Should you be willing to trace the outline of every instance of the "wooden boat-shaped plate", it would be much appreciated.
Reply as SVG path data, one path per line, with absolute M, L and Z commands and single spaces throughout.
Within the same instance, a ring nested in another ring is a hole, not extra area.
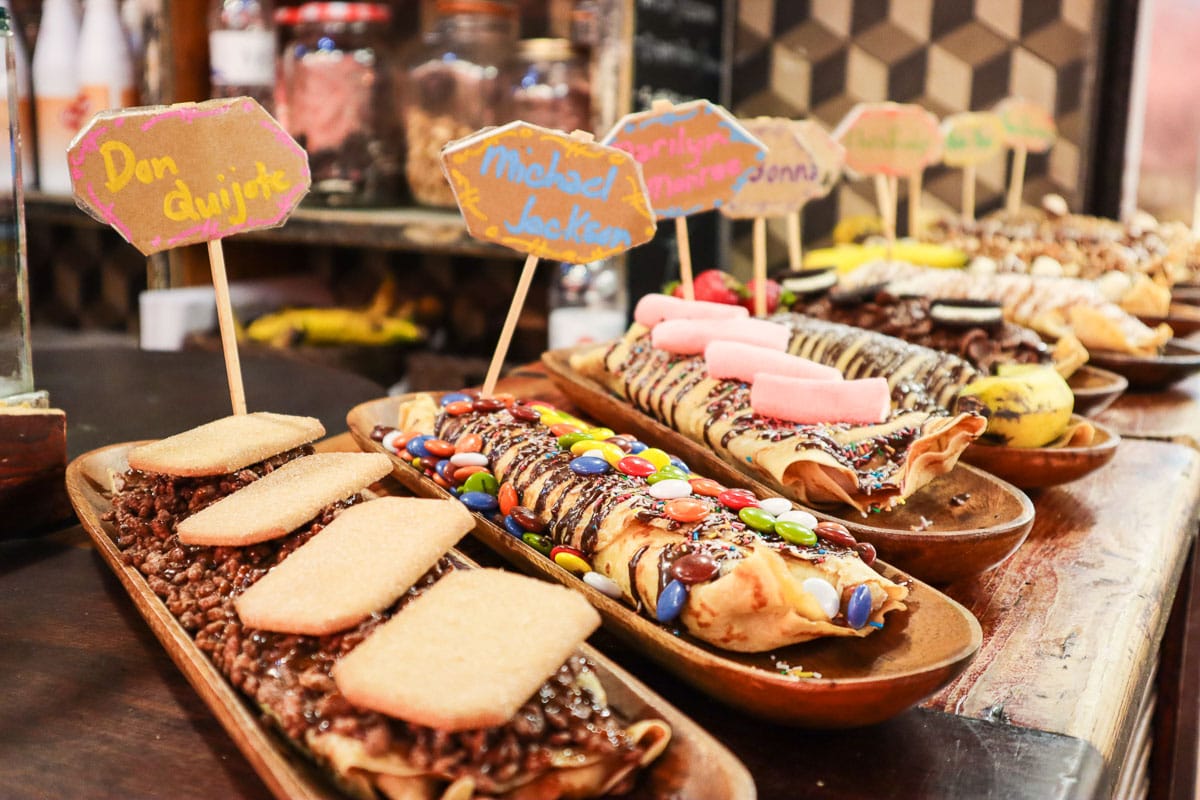
M 1180 381 L 1200 371 L 1200 343 L 1173 337 L 1165 346 L 1162 354 L 1154 356 L 1142 356 L 1106 351 L 1090 351 L 1089 364 L 1117 373 L 1125 377 L 1134 390 L 1148 390 L 1159 389 Z
M 921 701 L 962 672 L 981 644 L 981 627 L 968 610 L 938 591 L 881 562 L 876 562 L 884 576 L 909 583 L 908 610 L 888 614 L 885 628 L 861 639 L 825 639 L 777 649 L 768 654 L 746 654 L 718 649 L 642 616 L 623 603 L 606 596 L 487 519 L 478 515 L 473 535 L 521 571 L 580 590 L 599 611 L 607 628 L 671 672 L 717 699 L 743 711 L 773 721 L 810 727 L 841 728 L 872 724 L 890 718 Z M 390 453 L 370 437 L 376 425 L 395 426 L 399 405 L 410 395 L 370 401 L 353 408 L 348 417 L 349 429 L 362 450 L 387 453 L 394 459 L 393 475 L 414 493 L 432 498 L 452 496 L 404 460 Z M 821 674 L 819 678 L 799 678 L 780 673 L 788 668 Z
M 1067 381 L 1075 397 L 1074 412 L 1084 416 L 1095 416 L 1112 404 L 1129 386 L 1128 380 L 1122 375 L 1089 364 L 1081 367 L 1074 372 Z
M 983 471 L 962 463 L 929 484 L 890 512 L 866 517 L 850 506 L 812 511 L 818 518 L 841 521 L 858 539 L 872 543 L 884 559 L 920 579 L 939 585 L 982 573 L 1007 559 L 1026 538 L 1032 526 L 1035 508 L 1021 490 Z M 691 440 L 636 409 L 594 381 L 575 372 L 568 363 L 571 350 L 547 351 L 542 360 L 558 387 L 583 411 L 618 431 L 632 434 L 644 441 L 678 455 L 694 469 L 731 486 L 741 486 L 763 494 L 780 495 L 779 489 L 748 475 L 721 459 L 712 450 Z
M 1165 322 L 1170 325 L 1176 337 L 1186 337 L 1200 330 L 1200 308 L 1192 304 L 1177 302 L 1172 302 L 1169 306 L 1167 316 L 1157 316 L 1139 315 L 1138 318 L 1144 323 L 1152 327 Z
M 124 564 L 111 536 L 114 528 L 101 517 L 110 508 L 110 474 L 126 470 L 125 456 L 134 443 L 109 446 L 80 456 L 67 467 L 66 486 L 79 519 L 106 563 L 113 571 L 157 638 L 273 794 L 281 800 L 333 800 L 344 797 L 314 766 L 291 749 L 199 649 L 137 570 Z M 594 664 L 608 694 L 610 706 L 627 719 L 660 718 L 669 723 L 673 732 L 669 746 L 639 779 L 629 797 L 647 800 L 669 796 L 708 798 L 714 800 L 729 797 L 751 800 L 756 794 L 752 778 L 744 765 L 716 740 L 653 691 L 585 643 L 581 650 Z M 464 567 L 472 567 L 474 563 L 453 549 L 449 554 Z
M 980 442 L 971 443 L 960 458 L 1023 489 L 1036 489 L 1065 484 L 1081 478 L 1105 465 L 1114 457 L 1121 438 L 1116 432 L 1097 422 L 1088 420 L 1095 430 L 1095 439 L 1087 446 L 1025 448 L 1001 446 Z M 1079 415 L 1072 415 L 1072 423 L 1083 421 Z

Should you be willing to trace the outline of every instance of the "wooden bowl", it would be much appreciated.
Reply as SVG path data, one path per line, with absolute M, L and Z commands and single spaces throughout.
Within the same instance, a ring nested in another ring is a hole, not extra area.
M 296 754 L 251 704 L 227 681 L 150 588 L 142 574 L 124 563 L 112 537 L 115 531 L 101 516 L 109 510 L 109 474 L 126 470 L 125 456 L 134 443 L 109 446 L 80 456 L 67 467 L 66 486 L 77 515 L 108 567 L 113 571 L 157 638 L 273 794 L 281 800 L 332 800 L 349 797 L 336 791 L 322 773 Z M 672 738 L 665 752 L 640 776 L 629 798 L 692 797 L 719 800 L 729 797 L 750 800 L 756 796 L 753 781 L 747 769 L 725 747 L 653 691 L 585 643 L 580 650 L 594 665 L 614 711 L 629 720 L 663 718 L 672 728 Z M 449 552 L 456 567 L 471 568 L 476 565 L 453 549 Z
M 946 584 L 988 571 L 1010 556 L 1027 537 L 1035 517 L 1032 503 L 1019 489 L 996 477 L 962 463 L 909 497 L 904 505 L 885 513 L 867 516 L 848 506 L 811 510 L 819 518 L 836 520 L 846 525 L 857 538 L 872 543 L 884 559 L 915 576 L 934 584 Z M 764 483 L 722 459 L 707 447 L 693 441 L 638 410 L 569 367 L 569 349 L 545 353 L 542 360 L 559 389 L 580 408 L 613 428 L 680 456 L 691 467 L 728 485 L 748 488 L 761 495 L 780 494 L 782 487 Z
M 1064 484 L 1081 478 L 1102 467 L 1113 459 L 1121 437 L 1113 430 L 1097 422 L 1089 420 L 1096 432 L 1095 440 L 1087 446 L 1073 447 L 1018 448 L 979 442 L 972 443 L 962 455 L 962 459 L 1023 489 L 1037 489 Z M 1083 421 L 1078 414 L 1072 416 L 1072 422 Z
M 1165 322 L 1172 328 L 1175 336 L 1186 337 L 1200 330 L 1200 309 L 1195 305 L 1173 301 L 1170 305 L 1166 316 L 1139 315 L 1138 319 L 1149 326 L 1154 327 Z
M 1081 367 L 1075 371 L 1067 381 L 1075 397 L 1074 412 L 1086 416 L 1096 416 L 1114 402 L 1128 387 L 1128 380 L 1122 375 L 1089 364 Z
M 772 721 L 809 727 L 842 728 L 873 724 L 897 715 L 939 689 L 964 670 L 981 643 L 982 632 L 976 619 L 957 602 L 879 560 L 875 565 L 882 574 L 909 587 L 906 610 L 890 613 L 884 628 L 861 639 L 828 638 L 754 654 L 722 650 L 643 616 L 626 604 L 606 596 L 478 514 L 473 535 L 520 570 L 582 592 L 600 612 L 606 628 L 680 678 L 736 709 Z M 394 426 L 401 402 L 415 395 L 385 398 L 356 406 L 347 417 L 349 429 L 363 451 L 388 453 L 394 463 L 393 475 L 415 494 L 430 497 L 453 496 L 370 437 L 376 425 Z M 781 673 L 781 663 L 794 668 L 819 673 L 820 677 L 798 679 Z
M 1123 375 L 1134 390 L 1153 390 L 1162 388 L 1180 381 L 1200 371 L 1200 344 L 1179 338 L 1173 338 L 1165 345 L 1163 354 L 1152 356 L 1142 356 L 1106 351 L 1090 351 L 1089 364 Z

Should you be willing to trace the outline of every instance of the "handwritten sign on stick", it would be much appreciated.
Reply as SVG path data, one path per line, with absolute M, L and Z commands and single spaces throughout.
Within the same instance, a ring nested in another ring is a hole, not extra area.
M 891 177 L 906 177 L 922 170 L 938 158 L 941 151 L 941 135 L 936 117 L 916 104 L 881 103 L 859 104 L 852 109 L 837 127 L 833 135 L 845 148 L 847 167 L 862 175 L 883 175 Z
M 1004 100 L 996 105 L 995 112 L 999 115 L 1004 127 L 1006 144 L 1014 149 L 1022 148 L 1030 152 L 1039 153 L 1049 150 L 1057 139 L 1057 129 L 1053 116 L 1045 109 L 1023 98 L 1012 97 Z
M 989 112 L 963 112 L 948 116 L 941 122 L 944 135 L 942 161 L 949 166 L 959 168 L 977 165 L 998 156 L 1005 146 L 1005 130 L 999 115 Z
M 846 156 L 845 149 L 820 123 L 810 119 L 796 121 L 792 123 L 804 145 L 813 154 L 818 170 L 818 180 L 811 188 L 810 200 L 826 197 L 841 178 Z
M 280 226 L 306 193 L 311 181 L 306 153 L 256 101 L 245 97 L 173 105 L 109 111 L 97 114 L 77 136 L 66 154 L 77 204 L 95 218 L 113 227 L 146 256 L 178 246 L 216 240 L 243 231 Z
M 815 156 L 800 138 L 790 119 L 761 117 L 742 121 L 742 126 L 767 147 L 767 156 L 756 164 L 747 179 L 729 201 L 720 207 L 721 213 L 731 218 L 740 219 L 782 216 L 797 211 L 816 193 L 820 176 Z

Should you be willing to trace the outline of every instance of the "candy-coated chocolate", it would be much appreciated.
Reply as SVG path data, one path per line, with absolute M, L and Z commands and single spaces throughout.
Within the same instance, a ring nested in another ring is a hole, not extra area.
M 487 467 L 473 466 L 457 467 L 453 474 L 453 479 L 462 484 L 471 476 L 477 473 L 488 471 Z
M 738 512 L 738 518 L 749 527 L 754 530 L 765 533 L 770 532 L 774 529 L 775 524 L 775 520 L 773 516 L 756 507 L 750 506 L 741 508 Z
M 483 492 L 493 496 L 497 495 L 499 488 L 499 482 L 490 472 L 484 471 L 479 471 L 468 476 L 463 482 L 464 491 L 469 492 Z
M 809 512 L 798 509 L 793 509 L 777 516 L 777 521 L 796 522 L 810 529 L 815 529 L 818 523 L 818 519 Z
M 498 504 L 494 496 L 484 492 L 467 490 L 462 493 L 459 498 L 470 510 L 484 513 L 496 510 Z
M 659 469 L 666 467 L 670 464 L 670 456 L 662 450 L 657 448 L 646 448 L 636 454 L 649 461 Z
M 446 458 L 454 454 L 454 445 L 442 439 L 430 439 L 424 442 L 425 449 L 432 455 L 441 458 Z
M 615 432 L 609 428 L 605 427 L 594 427 L 586 430 L 594 440 L 602 441 L 616 435 Z
M 687 482 L 688 474 L 672 465 L 667 465 L 658 469 L 655 473 L 647 478 L 648 483 L 652 485 L 665 480 L 678 480 Z
M 860 584 L 853 589 L 847 602 L 845 615 L 847 624 L 854 629 L 860 629 L 866 624 L 872 609 L 872 599 L 869 586 L 865 584 Z
M 831 521 L 822 521 L 815 526 L 814 531 L 819 537 L 837 546 L 852 548 L 856 545 L 856 539 L 843 524 Z
M 646 444 L 640 441 L 635 440 L 630 443 L 630 450 L 631 454 L 638 455 L 645 451 L 648 447 Z
M 503 519 L 503 524 L 506 530 L 512 535 L 517 538 L 521 538 L 526 532 L 524 528 L 510 515 L 506 515 Z
M 573 434 L 578 434 L 582 433 L 581 429 L 577 426 L 573 424 L 564 422 L 560 422 L 548 427 L 551 434 L 557 437 L 561 437 Z M 579 438 L 588 438 L 585 436 Z
M 657 468 L 650 462 L 635 455 L 630 455 L 622 458 L 616 465 L 617 469 L 624 474 L 639 477 L 647 477 L 655 473 Z
M 453 478 L 453 473 L 455 469 L 454 465 L 448 460 L 443 459 L 439 461 L 435 469 L 436 473 L 447 481 L 451 481 Z
M 532 509 L 518 505 L 510 511 L 510 516 L 520 524 L 525 531 L 536 533 L 542 533 L 545 529 L 545 524 Z
M 622 598 L 622 591 L 620 586 L 613 580 L 605 575 L 593 570 L 584 574 L 582 578 L 583 581 L 602 593 L 611 598 L 618 599 Z
M 510 413 L 515 420 L 528 423 L 540 422 L 540 416 L 538 412 L 528 407 L 515 405 L 510 408 Z
M 690 473 L 691 471 L 687 464 L 681 459 L 676 456 L 672 455 L 669 458 L 669 463 L 685 473 Z
M 480 451 L 484 442 L 480 435 L 472 433 L 468 433 L 463 435 L 454 443 L 455 453 L 476 453 Z
M 663 589 L 659 596 L 655 612 L 655 616 L 659 622 L 666 623 L 671 621 L 678 617 L 688 596 L 687 586 L 678 580 L 671 580 Z
M 470 400 L 462 400 L 450 403 L 444 406 L 444 411 L 452 416 L 460 416 L 469 413 L 473 410 L 473 402 Z
M 811 529 L 797 522 L 776 519 L 774 525 L 775 533 L 788 542 L 796 545 L 811 546 L 817 543 L 818 537 Z
M 778 497 L 770 497 L 759 500 L 759 507 L 763 510 L 777 517 L 793 509 L 790 501 L 784 498 Z
M 417 458 L 428 457 L 432 455 L 425 447 L 425 442 L 435 437 L 424 435 L 419 435 L 409 439 L 405 447 L 410 455 Z
M 864 563 L 869 566 L 873 565 L 877 557 L 877 552 L 875 546 L 868 542 L 859 542 L 854 546 Z
M 459 392 L 450 392 L 442 396 L 441 401 L 441 405 L 445 407 L 455 402 L 471 402 L 474 398 L 465 393 Z
M 571 449 L 572 454 L 578 456 L 586 454 L 602 458 L 610 464 L 615 466 L 626 454 L 615 445 L 602 441 L 586 440 L 576 443 Z
M 514 486 L 510 483 L 505 483 L 500 488 L 497 494 L 500 512 L 508 516 L 519 503 L 519 498 Z
M 473 410 L 482 413 L 489 413 L 498 411 L 504 408 L 506 404 L 503 400 L 496 397 L 490 397 L 488 398 L 479 398 L 473 401 Z
M 683 497 L 669 500 L 665 504 L 663 511 L 664 515 L 673 520 L 683 523 L 692 523 L 700 521 L 708 515 L 710 511 L 709 503 L 690 497 Z M 660 483 L 658 487 L 664 485 Z
M 581 575 L 591 571 L 591 566 L 580 551 L 564 546 L 558 546 L 551 549 L 550 556 L 555 563 L 571 572 Z
M 437 485 L 443 488 L 448 489 L 452 487 L 452 484 L 446 478 L 438 474 L 432 476 L 433 482 Z
M 543 411 L 539 413 L 539 418 L 542 423 L 548 426 L 553 426 L 567 421 L 565 415 L 555 410 Z
M 704 582 L 716 577 L 719 571 L 719 564 L 711 557 L 702 553 L 689 553 L 675 560 L 668 571 L 672 578 L 689 585 Z
M 605 441 L 616 446 L 622 450 L 622 452 L 628 454 L 631 449 L 631 444 L 629 440 L 622 436 L 614 436 L 612 437 L 608 437 Z
M 718 497 L 726 488 L 714 480 L 702 477 L 700 478 L 691 478 L 689 481 L 693 491 L 696 495 L 708 497 Z
M 398 453 L 401 448 L 403 448 L 407 441 L 401 431 L 393 429 L 385 434 L 381 440 L 381 443 L 384 448 L 393 453 Z
M 511 405 L 515 402 L 516 399 L 514 395 L 510 393 L 497 393 L 492 396 L 492 399 L 499 401 L 506 406 Z
M 552 541 L 549 536 L 533 533 L 526 533 L 521 537 L 524 542 L 540 552 L 544 555 L 549 555 L 552 548 Z
M 488 458 L 481 453 L 477 452 L 460 452 L 454 454 L 449 458 L 449 462 L 454 465 L 459 467 L 472 466 L 487 466 L 489 462 Z
M 736 511 L 749 507 L 757 507 L 758 503 L 757 497 L 750 491 L 743 489 L 727 489 L 719 494 L 717 498 L 720 503 L 727 508 Z
M 819 606 L 828 619 L 832 619 L 840 609 L 840 597 L 835 587 L 825 579 L 817 577 L 810 577 L 803 581 L 802 588 L 814 597 Z
M 611 470 L 611 466 L 607 461 L 602 458 L 590 457 L 584 457 L 580 456 L 571 460 L 568 467 L 575 473 L 581 475 L 599 475 L 607 473 Z
M 557 442 L 559 447 L 569 451 L 577 444 L 583 442 L 588 442 L 592 441 L 590 435 L 583 431 L 578 431 L 566 434 L 559 437 Z
M 672 500 L 690 497 L 692 490 L 690 484 L 684 480 L 668 478 L 654 482 L 647 492 L 653 497 L 660 500 Z
M 445 460 L 434 456 L 428 456 L 419 458 L 419 467 L 423 470 L 430 472 L 435 472 L 440 463 Z

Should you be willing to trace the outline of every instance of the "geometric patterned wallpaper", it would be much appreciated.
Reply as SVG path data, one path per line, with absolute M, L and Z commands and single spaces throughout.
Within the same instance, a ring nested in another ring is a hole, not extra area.
M 739 0 L 732 69 L 732 108 L 739 117 L 766 115 L 816 119 L 831 130 L 857 101 L 918 102 L 939 117 L 958 111 L 985 110 L 1008 95 L 1020 95 L 1054 112 L 1060 133 L 1056 146 L 1046 154 L 1029 156 L 1025 186 L 1026 202 L 1035 202 L 1047 191 L 1059 192 L 1077 209 L 1089 136 L 1091 82 L 1098 51 L 1095 20 L 1098 0 Z M 873 185 L 866 180 L 843 184 L 829 197 L 805 210 L 805 240 L 811 242 L 826 238 L 839 217 L 875 213 Z M 938 166 L 925 172 L 921 208 L 958 212 L 961 186 L 959 171 Z M 1006 160 L 998 158 L 978 169 L 977 202 L 981 214 L 1002 204 L 1007 169 Z M 786 235 L 782 222 L 769 226 L 771 264 L 779 264 Z M 898 219 L 906 220 L 904 190 Z

